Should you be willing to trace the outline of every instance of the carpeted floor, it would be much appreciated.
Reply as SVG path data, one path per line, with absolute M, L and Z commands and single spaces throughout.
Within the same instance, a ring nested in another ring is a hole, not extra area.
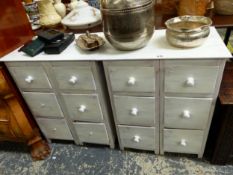
M 233 166 L 217 166 L 211 165 L 207 162 L 199 159 L 185 156 L 181 157 L 182 156 L 173 155 L 159 156 L 152 153 L 154 152 L 128 151 L 120 151 L 116 149 L 111 149 L 107 147 L 82 147 L 69 143 L 54 143 L 51 145 L 53 149 L 50 157 L 43 161 L 32 161 L 27 149 L 24 145 L 17 145 L 13 143 L 4 143 L 0 145 L 0 175 L 233 175 Z

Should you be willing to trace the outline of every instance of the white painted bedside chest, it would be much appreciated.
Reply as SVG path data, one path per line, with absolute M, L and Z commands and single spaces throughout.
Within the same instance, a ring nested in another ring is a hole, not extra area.
M 27 56 L 22 53 L 15 51 L 0 59 L 6 64 L 23 95 L 41 129 L 48 138 L 55 139 L 74 139 L 77 144 L 90 143 L 107 144 L 114 148 L 114 132 L 116 127 L 116 133 L 121 149 L 128 148 L 151 150 L 158 154 L 166 152 L 189 153 L 202 157 L 209 129 L 226 59 L 232 57 L 215 29 L 211 28 L 210 36 L 201 47 L 189 49 L 182 49 L 173 47 L 168 44 L 165 37 L 165 30 L 156 30 L 153 37 L 145 48 L 134 51 L 117 51 L 108 43 L 98 50 L 91 52 L 85 52 L 77 48 L 73 42 L 61 55 L 47 55 L 43 53 L 33 58 Z M 111 109 L 113 113 L 111 117 Z

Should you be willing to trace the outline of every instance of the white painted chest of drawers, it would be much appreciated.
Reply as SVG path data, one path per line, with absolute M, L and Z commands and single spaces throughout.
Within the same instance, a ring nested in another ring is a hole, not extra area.
M 10 72 L 17 84 L 23 96 L 41 129 L 47 138 L 54 139 L 73 140 L 78 144 L 86 143 L 105 144 L 113 148 L 114 146 L 114 136 L 111 124 L 111 119 L 108 110 L 109 106 L 106 100 L 106 95 L 104 92 L 105 87 L 100 73 L 100 69 L 98 63 L 94 62 L 8 62 L 7 65 Z
M 174 48 L 166 42 L 164 30 L 158 30 L 145 48 L 129 52 L 115 50 L 108 42 L 103 48 L 93 52 L 85 52 L 77 49 L 73 42 L 63 53 L 55 56 L 51 55 L 41 54 L 33 58 L 28 57 L 15 51 L 0 60 L 6 62 L 10 71 L 41 128 L 49 138 L 62 139 L 74 139 L 76 143 L 80 144 L 84 142 L 114 145 L 114 129 L 121 149 L 130 148 L 155 151 L 158 155 L 167 152 L 192 153 L 202 157 L 217 96 L 226 59 L 231 56 L 215 29 L 211 28 L 209 39 L 201 47 L 190 49 Z M 113 119 L 116 127 L 111 125 Z M 111 117 L 111 109 L 113 113 Z

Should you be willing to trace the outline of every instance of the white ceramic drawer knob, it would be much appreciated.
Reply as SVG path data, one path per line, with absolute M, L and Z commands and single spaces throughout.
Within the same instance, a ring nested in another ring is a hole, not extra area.
M 46 106 L 43 102 L 41 105 L 40 103 L 40 107 L 43 108 Z
M 128 81 L 128 85 L 135 85 L 136 81 L 135 77 L 129 77 Z
M 84 105 L 80 105 L 79 110 L 81 112 L 85 112 L 86 110 L 86 106 Z
M 51 130 L 55 132 L 55 131 L 58 129 L 54 128 Z
M 34 78 L 33 77 L 29 75 L 29 77 L 28 75 L 25 79 L 26 82 L 30 84 L 31 83 L 33 82 Z
M 69 80 L 69 84 L 70 83 L 74 85 L 78 82 L 78 78 L 75 76 L 71 76 Z
M 186 81 L 186 85 L 190 87 L 193 87 L 195 84 L 195 79 L 192 77 L 188 77 Z
M 183 113 L 183 118 L 190 118 L 191 116 L 191 114 L 189 110 L 184 110 Z
M 89 133 L 89 136 L 92 136 L 93 134 L 93 132 L 91 130 Z
M 136 108 L 132 108 L 130 114 L 134 116 L 137 116 L 138 114 L 138 109 Z
M 181 139 L 180 144 L 180 145 L 185 147 L 186 145 L 187 147 L 187 141 L 185 139 Z
M 133 137 L 133 141 L 137 143 L 139 143 L 141 139 L 140 136 L 136 135 Z

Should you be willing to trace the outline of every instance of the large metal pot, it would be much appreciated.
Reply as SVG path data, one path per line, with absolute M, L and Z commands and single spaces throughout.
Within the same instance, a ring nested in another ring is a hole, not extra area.
M 212 24 L 212 20 L 210 18 L 202 16 L 179 16 L 181 17 L 176 17 L 168 20 L 164 23 L 167 27 L 166 34 L 167 41 L 172 45 L 178 47 L 183 47 L 188 48 L 200 46 L 208 37 L 210 32 L 210 28 L 208 27 Z
M 154 6 L 153 0 L 143 0 L 139 1 L 133 0 L 101 0 L 101 8 L 103 24 L 103 29 L 105 36 L 110 43 L 116 48 L 120 50 L 133 50 L 141 48 L 145 46 L 152 36 L 154 31 L 154 11 L 153 4 Z

